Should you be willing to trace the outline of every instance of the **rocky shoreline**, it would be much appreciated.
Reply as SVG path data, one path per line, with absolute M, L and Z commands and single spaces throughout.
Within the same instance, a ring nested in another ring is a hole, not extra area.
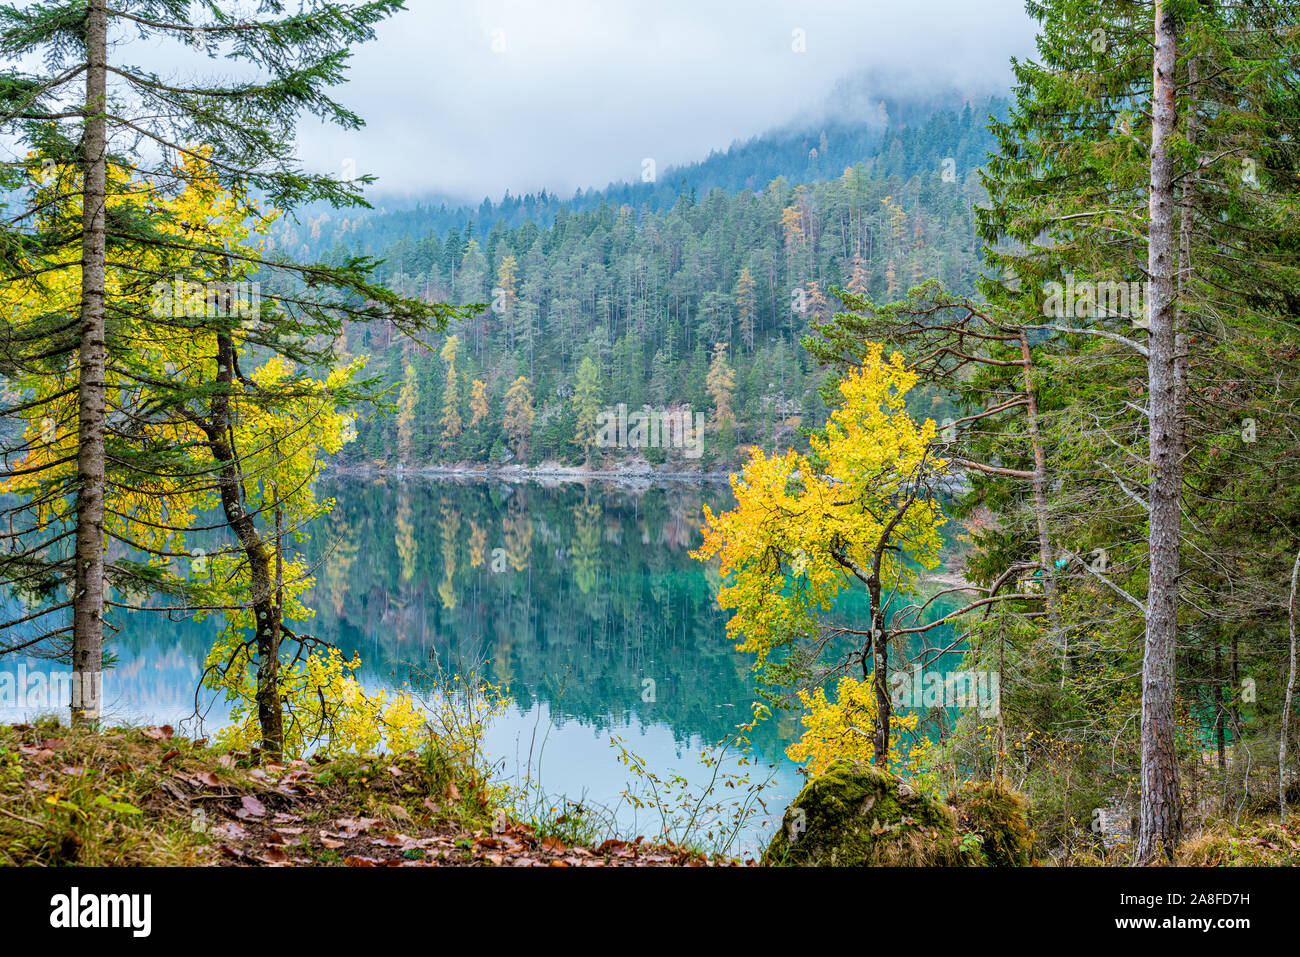
M 585 483 L 590 481 L 626 484 L 647 484 L 660 481 L 678 483 L 727 483 L 733 473 L 727 471 L 681 470 L 675 466 L 655 466 L 643 461 L 627 463 L 610 468 L 588 468 L 581 466 L 567 466 L 557 462 L 549 461 L 535 466 L 509 465 L 486 465 L 475 463 L 435 464 L 417 466 L 332 464 L 328 471 L 332 474 L 342 476 L 424 477 L 458 479 L 479 479 L 488 478 L 511 482 L 540 481 Z

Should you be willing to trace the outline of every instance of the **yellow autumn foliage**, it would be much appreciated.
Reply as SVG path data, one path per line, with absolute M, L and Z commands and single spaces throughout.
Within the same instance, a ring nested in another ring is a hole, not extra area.
M 717 593 L 720 607 L 734 611 L 726 628 L 738 649 L 755 654 L 754 670 L 771 670 L 773 653 L 820 648 L 830 612 L 841 593 L 870 575 L 876 550 L 884 542 L 878 578 L 882 595 L 914 592 L 918 568 L 936 567 L 944 544 L 939 531 L 945 520 L 931 496 L 915 494 L 921 478 L 943 470 L 947 463 L 929 457 L 937 426 L 931 419 L 916 424 L 905 410 L 905 397 L 917 380 L 898 353 L 886 358 L 880 345 L 872 345 L 861 365 L 848 373 L 839 385 L 840 401 L 822 431 L 811 436 L 808 456 L 792 450 L 771 455 L 755 448 L 740 475 L 731 477 L 736 506 L 718 515 L 705 506 L 704 542 L 693 554 L 700 560 L 716 559 L 722 584 Z M 800 692 L 805 734 L 787 753 L 817 774 L 839 756 L 870 762 L 874 755 L 871 733 L 876 715 L 871 684 L 844 677 L 831 701 L 822 689 Z M 895 716 L 892 727 L 903 734 L 915 730 L 916 716 Z M 890 766 L 905 763 L 891 734 Z M 781 680 L 793 680 L 804 672 L 778 671 Z M 869 621 L 855 630 L 865 638 Z
M 705 505 L 704 542 L 692 555 L 702 560 L 718 559 L 724 583 L 717 596 L 721 608 L 735 610 L 726 628 L 739 649 L 756 654 L 755 668 L 762 668 L 773 650 L 815 634 L 838 594 L 852 583 L 843 562 L 867 568 L 892 511 L 920 468 L 943 469 L 943 461 L 926 460 L 927 446 L 937 431 L 932 419 L 916 425 L 904 410 L 905 395 L 917 382 L 898 353 L 885 360 L 880 346 L 873 346 L 861 367 L 852 371 L 840 384 L 841 400 L 821 434 L 812 436 L 810 456 L 792 450 L 770 456 L 756 448 L 739 476 L 730 478 L 737 505 L 718 515 Z M 939 530 L 945 520 L 936 503 L 923 499 L 913 504 L 892 531 L 879 573 L 884 592 L 909 592 L 916 583 L 915 565 L 929 569 L 937 566 L 943 545 Z
M 408 691 L 365 690 L 356 674 L 361 662 L 358 655 L 347 661 L 337 648 L 326 648 L 305 657 L 299 664 L 282 672 L 281 694 L 286 714 L 284 752 L 291 757 L 303 755 L 311 746 L 324 755 L 347 753 L 367 755 L 383 750 L 399 753 L 416 749 L 428 734 L 424 711 Z M 217 743 L 238 750 L 248 750 L 258 745 L 262 738 L 255 700 L 245 695 L 238 695 L 231 711 L 231 724 L 216 734 Z
M 846 758 L 872 764 L 875 753 L 872 735 L 876 709 L 871 680 L 857 680 L 850 676 L 843 676 L 838 683 L 834 700 L 829 700 L 824 689 L 819 687 L 812 692 L 799 691 L 799 699 L 804 711 L 801 721 L 804 730 L 800 739 L 785 750 L 789 758 L 804 765 L 811 775 L 820 775 L 837 759 Z M 898 748 L 900 733 L 915 732 L 918 719 L 915 714 L 899 714 L 892 717 L 888 766 L 895 773 L 911 769 L 913 763 Z
M 149 216 L 159 234 L 175 233 L 176 243 L 109 255 L 106 279 L 113 343 L 105 382 L 111 415 L 186 391 L 196 395 L 216 381 L 216 326 L 174 321 L 179 317 L 212 317 L 211 284 L 252 283 L 276 212 L 247 218 L 245 197 L 222 189 L 206 165 L 206 149 L 184 157 L 172 190 L 161 190 L 110 164 L 107 195 L 111 216 Z M 251 673 L 245 635 L 252 630 L 250 574 L 242 553 L 235 546 L 214 546 L 212 554 L 185 542 L 200 516 L 217 509 L 219 498 L 204 432 L 184 414 L 143 418 L 132 443 L 189 456 L 173 472 L 134 470 L 129 481 L 109 481 L 106 503 L 106 536 L 134 548 L 160 578 L 182 585 L 199 621 L 220 609 L 227 623 L 207 658 L 206 683 L 230 700 L 235 724 L 224 736 L 233 746 L 249 746 L 257 739 L 256 678 Z M 356 380 L 367 359 L 361 356 L 333 369 L 320 381 L 302 374 L 288 359 L 274 354 L 231 386 L 232 441 L 245 481 L 243 507 L 267 524 L 278 506 L 288 542 L 305 537 L 302 530 L 334 503 L 317 498 L 315 483 L 324 459 L 355 437 L 354 414 L 337 407 L 334 396 Z M 358 693 L 354 661 L 345 661 L 337 650 L 313 644 L 281 670 L 288 756 L 319 740 L 331 751 L 410 747 L 421 720 L 410 694 Z M 59 364 L 48 363 L 9 383 L 32 407 L 25 420 L 28 452 L 0 489 L 37 501 L 40 521 L 57 521 L 75 484 L 77 432 L 76 352 Z M 50 315 L 76 316 L 80 308 L 80 250 L 75 243 L 26 266 L 29 278 L 0 286 L 0 303 L 19 337 Z M 49 228 L 80 228 L 80 182 L 69 168 L 34 169 L 31 187 Z M 309 562 L 288 548 L 282 555 L 283 619 L 287 623 L 312 617 L 301 599 L 314 584 Z M 240 313 L 228 326 L 245 359 L 257 353 L 250 339 L 268 302 Z M 193 242 L 226 252 L 226 256 L 195 252 Z M 60 495 L 42 494 L 63 484 Z M 168 308 L 158 311 L 164 293 Z

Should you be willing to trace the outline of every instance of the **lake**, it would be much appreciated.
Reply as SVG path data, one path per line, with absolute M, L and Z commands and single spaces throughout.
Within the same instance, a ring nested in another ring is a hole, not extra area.
M 610 739 L 615 734 L 659 776 L 677 772 L 697 786 L 712 774 L 697 761 L 702 749 L 728 737 L 749 715 L 755 696 L 750 656 L 735 651 L 725 634 L 726 615 L 716 605 L 717 574 L 688 555 L 699 543 L 703 504 L 721 510 L 732 504 L 730 488 L 723 483 L 675 484 L 652 488 L 603 483 L 330 476 L 320 492 L 336 499 L 335 510 L 314 528 L 305 553 L 320 565 L 309 603 L 317 615 L 299 629 L 360 655 L 366 685 L 421 688 L 423 673 L 480 671 L 507 690 L 514 704 L 487 729 L 486 746 L 504 778 L 538 780 L 545 793 L 609 810 L 628 833 L 653 833 L 658 820 L 621 799 L 630 777 Z M 108 716 L 137 723 L 171 723 L 194 735 L 219 727 L 228 714 L 208 691 L 195 698 L 200 667 L 217 625 L 139 614 L 125 619 L 111 646 L 117 661 L 104 678 Z M 755 777 L 773 776 L 763 812 L 748 822 L 738 850 L 760 847 L 803 780 L 783 751 L 800 734 L 797 713 L 781 712 L 754 733 Z M 850 622 L 865 605 L 864 594 L 839 609 Z M 931 647 L 947 644 L 946 635 L 934 635 Z M 10 709 L 4 720 L 30 716 Z

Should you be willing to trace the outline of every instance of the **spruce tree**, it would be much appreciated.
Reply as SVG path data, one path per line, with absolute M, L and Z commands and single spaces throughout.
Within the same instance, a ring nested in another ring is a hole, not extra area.
M 373 281 L 375 261 L 360 256 L 329 264 L 300 262 L 279 251 L 231 252 L 194 225 L 171 221 L 145 203 L 110 203 L 112 185 L 130 182 L 137 192 L 172 194 L 185 187 L 186 170 L 196 170 L 242 202 L 247 218 L 315 203 L 362 206 L 368 177 L 346 179 L 307 171 L 293 152 L 296 123 L 304 113 L 351 130 L 363 121 L 329 96 L 329 89 L 343 80 L 350 47 L 373 38 L 375 25 L 403 8 L 398 0 L 353 3 L 311 2 L 290 13 L 283 2 L 264 2 L 254 11 L 217 2 L 142 0 L 117 8 L 102 0 L 50 0 L 0 6 L 0 51 L 13 64 L 0 75 L 0 130 L 29 146 L 27 162 L 4 170 L 9 196 L 0 281 L 29 295 L 79 271 L 80 294 L 73 308 L 4 329 L 4 372 L 36 371 L 52 377 L 75 367 L 77 476 L 12 510 L 12 555 L 0 564 L 0 576 L 29 585 L 51 600 L 46 614 L 70 608 L 71 620 L 9 647 L 52 639 L 69 656 L 79 685 L 92 686 L 101 669 L 107 590 L 157 584 L 127 563 L 106 564 L 105 487 L 154 473 L 170 452 L 148 450 L 138 439 L 148 414 L 116 414 L 105 386 L 110 375 L 129 375 L 137 347 L 123 331 L 151 310 L 148 288 L 174 278 L 167 263 L 237 261 L 265 290 L 262 315 L 247 336 L 245 349 L 318 368 L 331 366 L 344 322 L 383 320 L 412 335 L 443 327 L 457 310 L 396 295 Z M 138 51 L 151 44 L 220 64 L 225 75 L 235 63 L 238 79 L 171 77 L 134 65 Z M 35 190 L 21 188 L 36 175 L 57 175 L 73 186 L 58 193 L 62 214 L 30 202 Z M 4 410 L 11 416 L 38 416 L 40 408 L 21 399 Z M 74 719 L 96 717 L 99 701 L 74 702 Z M 58 532 L 36 549 L 20 543 L 45 530 Z M 259 621 L 259 646 L 269 654 L 270 638 Z M 182 336 L 193 317 L 180 317 L 172 332 Z M 69 498 L 76 507 L 63 512 L 47 506 Z M 207 387 L 208 398 L 231 386 L 219 381 Z M 57 524 L 69 524 L 74 548 L 62 548 L 68 537 Z M 229 373 L 239 377 L 238 354 L 230 355 Z M 64 587 L 72 592 L 66 604 L 53 600 Z M 71 215 L 80 217 L 79 230 L 65 228 Z

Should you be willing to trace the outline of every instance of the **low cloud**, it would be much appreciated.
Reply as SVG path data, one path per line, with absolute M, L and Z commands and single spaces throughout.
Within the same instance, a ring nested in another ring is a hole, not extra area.
M 838 82 L 864 72 L 890 87 L 880 92 L 893 96 L 951 88 L 979 93 L 1009 87 L 1009 57 L 1032 53 L 1034 30 L 1020 0 L 931 0 L 926 4 L 900 5 L 890 0 L 841 0 L 623 3 L 604 0 L 553 0 L 531 3 L 478 0 L 451 4 L 412 0 L 408 9 L 380 27 L 378 41 L 357 49 L 340 99 L 368 121 L 363 131 L 347 133 L 308 122 L 301 128 L 300 149 L 308 168 L 337 173 L 349 168 L 379 176 L 375 196 L 443 194 L 471 199 L 546 189 L 561 193 L 640 176 L 643 158 L 654 158 L 659 169 L 693 160 L 772 127 L 822 119 Z

